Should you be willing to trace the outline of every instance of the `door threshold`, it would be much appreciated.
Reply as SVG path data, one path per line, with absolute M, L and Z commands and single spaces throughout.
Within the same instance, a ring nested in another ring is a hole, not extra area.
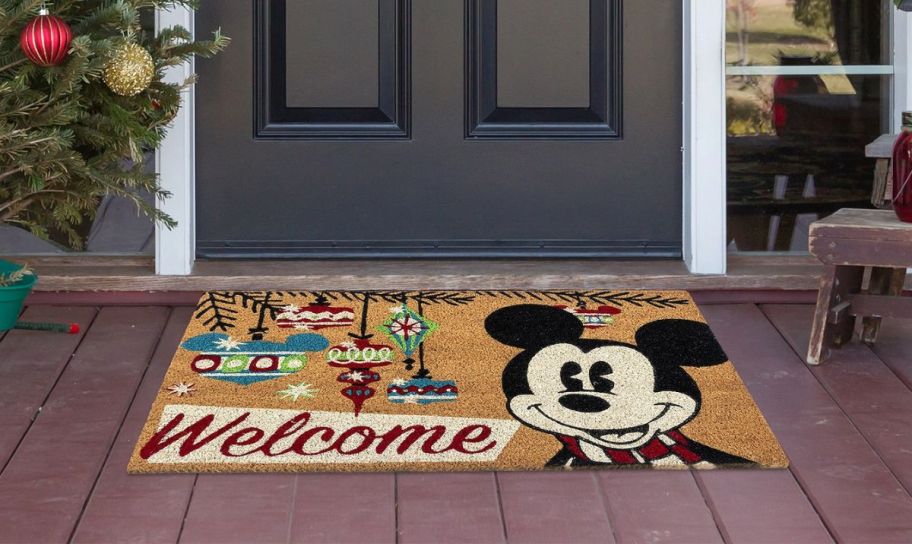
M 689 272 L 683 262 L 676 260 L 621 260 L 599 259 L 573 260 L 544 259 L 488 260 L 339 260 L 287 261 L 199 260 L 189 276 L 157 276 L 151 257 L 84 256 L 16 258 L 30 263 L 40 276 L 36 291 L 120 291 L 125 292 L 158 291 L 254 290 L 477 289 L 639 289 L 808 291 L 817 289 L 822 266 L 810 256 L 759 256 L 734 255 L 729 258 L 729 272 L 725 275 L 696 275 Z

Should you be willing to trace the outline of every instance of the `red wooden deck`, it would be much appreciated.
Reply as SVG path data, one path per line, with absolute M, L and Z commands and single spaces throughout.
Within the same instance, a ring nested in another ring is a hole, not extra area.
M 23 317 L 32 320 L 79 321 L 85 333 L 74 336 L 18 331 L 0 335 L 0 542 L 406 542 L 804 542 L 912 542 L 912 323 L 887 322 L 878 347 L 851 344 L 824 367 L 810 369 L 802 363 L 812 310 L 808 305 L 758 305 L 747 303 L 700 305 L 790 457 L 791 470 L 683 472 L 620 471 L 544 473 L 185 475 L 127 476 L 124 466 L 191 311 L 190 307 L 90 306 L 30 306 Z

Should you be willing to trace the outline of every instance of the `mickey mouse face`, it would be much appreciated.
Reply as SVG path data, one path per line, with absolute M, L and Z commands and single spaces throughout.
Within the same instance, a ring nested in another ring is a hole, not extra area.
M 526 425 L 551 434 L 571 436 L 602 447 L 628 449 L 641 447 L 659 433 L 674 429 L 692 419 L 700 409 L 700 394 L 696 384 L 680 365 L 700 366 L 723 363 L 727 359 L 706 325 L 698 322 L 681 320 L 665 320 L 649 323 L 637 331 L 637 347 L 617 342 L 581 339 L 584 328 L 578 319 L 565 311 L 546 306 L 520 305 L 497 310 L 487 318 L 486 327 L 490 335 L 502 343 L 526 349 L 507 364 L 503 377 L 503 385 L 511 414 Z
M 527 377 L 530 393 L 517 395 L 509 400 L 508 408 L 515 417 L 530 426 L 553 434 L 573 436 L 604 447 L 619 448 L 634 448 L 643 445 L 659 432 L 674 429 L 694 416 L 697 410 L 697 401 L 684 393 L 672 391 L 655 391 L 655 373 L 651 362 L 637 350 L 617 345 L 598 347 L 587 352 L 574 345 L 561 343 L 546 347 L 537 352 L 529 362 Z

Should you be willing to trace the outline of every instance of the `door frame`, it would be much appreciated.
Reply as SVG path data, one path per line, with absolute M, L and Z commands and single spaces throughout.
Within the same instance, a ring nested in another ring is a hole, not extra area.
M 683 260 L 692 274 L 725 274 L 727 261 L 726 211 L 725 36 L 726 0 L 683 0 L 682 82 L 683 90 L 682 156 L 683 186 Z M 190 275 L 195 261 L 195 91 L 192 86 L 185 91 L 184 103 L 156 155 L 156 168 L 162 188 L 172 194 L 170 198 L 156 204 L 178 222 L 173 230 L 156 223 L 155 269 L 159 275 Z M 912 27 L 909 13 L 894 11 L 892 30 L 894 78 L 892 98 L 893 128 L 897 129 L 902 110 L 912 109 Z M 156 13 L 156 29 L 179 25 L 194 33 L 194 13 L 178 6 L 170 10 L 159 9 Z M 171 68 L 166 75 L 166 81 L 180 82 L 195 72 L 193 59 L 183 65 Z

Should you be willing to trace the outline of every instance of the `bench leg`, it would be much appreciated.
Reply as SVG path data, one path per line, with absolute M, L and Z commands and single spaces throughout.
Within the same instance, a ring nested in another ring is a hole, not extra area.
M 872 270 L 868 293 L 874 295 L 880 295 L 897 296 L 901 295 L 903 289 L 906 273 L 906 269 L 902 268 L 892 268 L 874 267 Z M 865 316 L 863 319 L 863 326 L 861 338 L 867 345 L 873 345 L 876 341 L 881 323 L 881 317 L 877 316 Z
M 821 279 L 816 310 L 812 327 L 807 358 L 808 364 L 815 365 L 820 364 L 830 357 L 832 349 L 840 347 L 851 340 L 854 330 L 855 318 L 849 314 L 846 296 L 860 292 L 864 273 L 864 267 L 856 266 L 842 266 L 826 265 Z

